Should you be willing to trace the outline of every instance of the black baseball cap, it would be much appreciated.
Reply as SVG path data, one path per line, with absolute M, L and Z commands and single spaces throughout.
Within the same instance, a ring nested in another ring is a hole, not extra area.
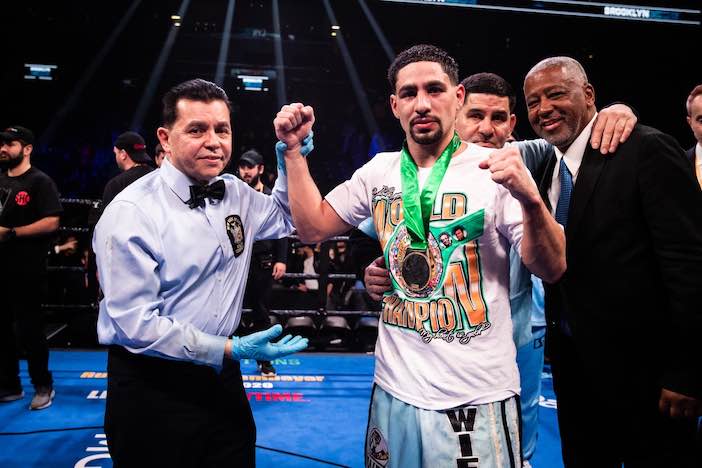
M 239 165 L 245 164 L 250 166 L 263 165 L 263 157 L 257 150 L 253 149 L 245 152 L 241 156 L 239 161 Z
M 150 163 L 152 161 L 146 151 L 146 145 L 142 136 L 136 132 L 128 131 L 118 136 L 114 143 L 114 146 L 119 149 L 126 151 L 129 156 L 136 163 Z
M 10 126 L 2 131 L 0 134 L 0 141 L 4 141 L 8 142 L 15 141 L 21 141 L 26 145 L 33 144 L 35 140 L 34 135 L 32 131 L 24 127 L 18 126 Z

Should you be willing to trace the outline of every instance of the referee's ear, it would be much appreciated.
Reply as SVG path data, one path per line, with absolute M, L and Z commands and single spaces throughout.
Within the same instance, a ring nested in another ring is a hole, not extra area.
M 157 130 L 157 136 L 162 147 L 166 152 L 171 152 L 171 149 L 169 141 L 170 130 L 165 127 L 159 127 Z

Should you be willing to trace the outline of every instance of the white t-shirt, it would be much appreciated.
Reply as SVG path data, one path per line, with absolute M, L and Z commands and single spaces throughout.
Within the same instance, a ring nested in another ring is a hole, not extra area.
M 430 221 L 429 256 L 434 259 L 429 290 L 419 294 L 404 289 L 397 265 L 389 268 L 396 288 L 384 298 L 376 350 L 375 382 L 396 398 L 420 408 L 442 410 L 466 404 L 479 404 L 501 400 L 519 393 L 519 382 L 509 305 L 509 245 L 514 245 L 520 251 L 522 232 L 522 213 L 520 205 L 505 188 L 493 182 L 489 171 L 477 167 L 493 151 L 469 143 L 467 149 L 454 155 L 438 191 Z M 326 199 L 345 222 L 356 226 L 371 215 L 387 261 L 401 258 L 409 243 L 404 225 L 401 203 L 400 152 L 380 153 L 327 195 Z M 484 210 L 481 236 L 465 245 L 450 235 L 445 245 L 455 242 L 454 251 L 440 245 L 434 234 L 440 233 L 443 227 L 469 216 L 480 218 L 480 210 Z

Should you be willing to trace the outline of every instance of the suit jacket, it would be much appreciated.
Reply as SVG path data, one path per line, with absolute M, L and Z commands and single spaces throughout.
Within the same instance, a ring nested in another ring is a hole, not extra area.
M 570 326 L 576 349 L 589 375 L 582 378 L 607 378 L 612 390 L 624 396 L 638 390 L 659 391 L 660 386 L 692 396 L 702 397 L 702 228 L 702 194 L 682 150 L 675 139 L 650 127 L 637 125 L 631 136 L 612 156 L 602 156 L 587 145 L 571 199 L 568 224 L 566 230 L 567 272 L 556 285 L 546 285 L 546 313 L 551 329 L 563 318 Z M 540 191 L 548 206 L 547 195 L 556 161 L 554 154 L 540 177 Z
M 693 165 L 694 167 L 695 161 L 695 153 L 696 145 L 690 148 L 686 151 L 686 155 L 689 160 Z

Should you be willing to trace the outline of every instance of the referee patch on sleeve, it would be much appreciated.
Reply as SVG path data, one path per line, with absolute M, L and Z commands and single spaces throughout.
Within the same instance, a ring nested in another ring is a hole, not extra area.
M 244 251 L 245 239 L 242 221 L 238 215 L 228 215 L 225 220 L 226 231 L 232 245 L 234 256 L 237 257 Z

